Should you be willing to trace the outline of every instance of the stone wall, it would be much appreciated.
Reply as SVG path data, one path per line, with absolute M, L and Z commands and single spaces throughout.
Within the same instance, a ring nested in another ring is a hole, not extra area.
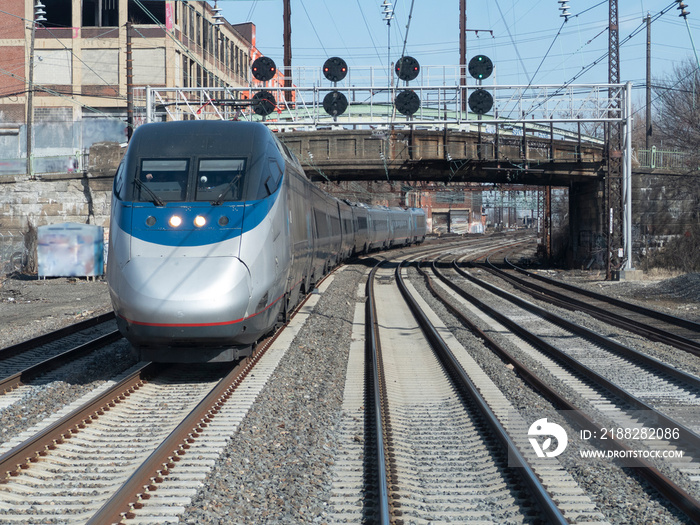
M 116 143 L 100 143 L 90 148 L 90 161 L 87 173 L 52 174 L 33 179 L 24 175 L 0 175 L 0 274 L 16 270 L 19 265 L 30 271 L 36 271 L 36 228 L 45 225 L 69 222 L 102 226 L 108 231 L 113 176 L 124 150 Z
M 644 174 L 635 177 L 633 181 L 633 192 L 632 197 L 634 250 L 640 254 L 662 247 L 667 240 L 673 236 L 684 235 L 690 231 L 692 222 L 697 220 L 700 209 L 699 205 L 700 193 L 697 176 L 670 174 Z

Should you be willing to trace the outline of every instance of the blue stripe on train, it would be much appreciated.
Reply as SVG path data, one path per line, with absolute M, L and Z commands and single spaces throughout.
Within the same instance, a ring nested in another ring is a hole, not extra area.
M 158 207 L 150 203 L 117 201 L 115 205 L 121 208 L 114 215 L 118 220 L 118 227 L 138 239 L 147 242 L 167 246 L 205 246 L 236 237 L 257 227 L 268 214 L 280 193 L 279 191 L 266 199 L 241 203 L 233 203 L 216 206 L 201 202 L 168 203 L 163 207 Z M 172 227 L 168 222 L 173 215 L 178 215 L 182 220 L 182 225 L 177 228 Z M 206 219 L 206 225 L 202 227 L 194 227 L 194 220 L 199 214 Z M 155 223 L 150 227 L 147 223 L 148 217 L 154 217 Z M 228 224 L 221 224 L 220 217 L 227 217 Z

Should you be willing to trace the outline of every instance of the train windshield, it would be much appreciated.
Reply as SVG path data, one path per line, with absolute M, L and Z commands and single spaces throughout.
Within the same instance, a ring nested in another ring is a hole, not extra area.
M 196 179 L 197 180 L 195 200 L 200 201 L 209 201 L 216 205 L 220 204 L 225 201 L 241 201 L 243 193 L 243 176 L 245 168 L 245 159 L 200 159 Z
M 163 205 L 164 202 L 181 201 L 185 199 L 187 187 L 189 161 L 185 159 L 145 159 L 141 160 L 140 172 L 135 180 L 134 199 L 141 202 L 152 202 L 157 205 Z

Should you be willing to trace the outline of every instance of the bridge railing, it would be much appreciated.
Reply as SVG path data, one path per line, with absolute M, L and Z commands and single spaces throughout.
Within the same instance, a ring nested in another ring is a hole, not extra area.
M 636 159 L 641 167 L 655 169 L 681 169 L 688 168 L 688 162 L 690 159 L 690 155 L 684 152 L 676 150 L 666 150 L 658 149 L 654 146 L 650 149 L 640 149 L 636 150 Z

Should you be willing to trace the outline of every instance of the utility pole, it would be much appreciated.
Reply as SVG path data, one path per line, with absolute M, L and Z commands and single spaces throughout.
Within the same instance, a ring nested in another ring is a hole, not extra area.
M 460 31 L 460 36 L 459 40 L 460 46 L 460 86 L 462 87 L 461 94 L 462 101 L 461 108 L 462 112 L 467 110 L 466 89 L 466 69 L 467 65 L 466 54 L 466 47 L 467 43 L 466 36 L 466 18 L 466 0 L 460 0 L 460 21 L 459 25 Z
M 608 118 L 618 120 L 607 124 L 607 157 L 608 171 L 606 179 L 606 206 L 605 210 L 607 230 L 606 257 L 606 280 L 613 280 L 613 271 L 618 272 L 621 265 L 619 252 L 623 249 L 623 218 L 622 157 L 622 129 L 621 120 L 622 114 L 620 87 L 610 87 L 609 92 L 609 102 Z M 609 0 L 609 69 L 608 80 L 609 84 L 620 84 L 620 79 L 618 7 L 618 0 Z
M 291 0 L 284 0 L 283 10 L 284 26 L 283 32 L 284 50 L 284 88 L 292 88 L 292 73 L 291 69 L 292 63 L 291 32 Z M 289 103 L 291 100 L 291 91 L 284 90 L 284 99 Z
M 645 146 L 650 156 L 652 132 L 651 107 L 651 18 L 648 12 L 646 19 L 647 38 L 646 53 L 646 139 Z
M 34 56 L 36 27 L 37 23 L 46 21 L 44 7 L 40 0 L 37 0 L 34 9 L 31 30 L 27 92 L 27 105 L 26 126 L 27 138 L 26 136 L 27 148 L 26 168 L 28 176 L 32 176 L 33 172 L 32 159 L 33 125 L 33 103 L 34 81 Z
M 134 121 L 133 76 L 133 61 L 132 38 L 131 32 L 132 28 L 131 22 L 127 20 L 126 27 L 126 79 L 127 101 L 127 128 L 126 132 L 127 138 L 127 142 L 129 142 L 133 133 Z
M 387 44 L 388 76 L 388 83 L 389 93 L 391 92 L 391 88 L 393 85 L 393 69 L 391 61 L 391 50 L 390 33 L 391 21 L 394 17 L 394 11 L 392 5 L 388 0 L 384 0 L 382 5 L 383 9 L 383 19 L 387 24 Z

